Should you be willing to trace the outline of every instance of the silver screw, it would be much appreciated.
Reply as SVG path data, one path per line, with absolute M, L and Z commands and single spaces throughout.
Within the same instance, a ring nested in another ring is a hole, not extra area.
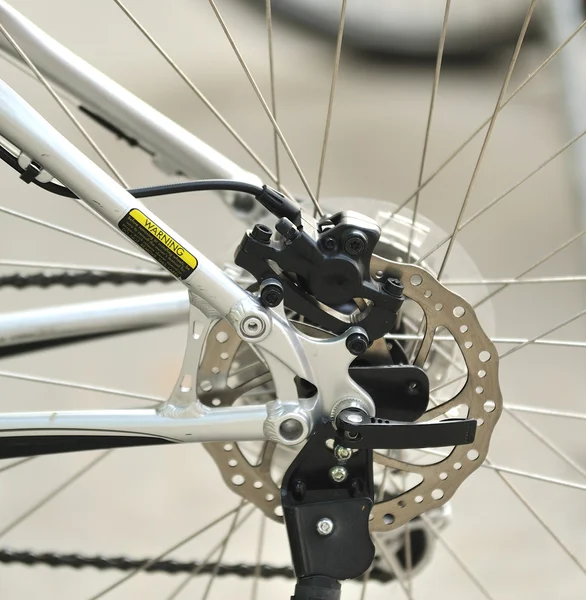
M 348 475 L 348 472 L 346 468 L 342 466 L 335 466 L 330 469 L 329 474 L 333 481 L 339 483 L 345 481 Z
M 334 456 L 339 460 L 348 460 L 352 455 L 352 450 L 343 446 L 337 445 L 334 449 Z
M 317 530 L 318 534 L 322 536 L 326 536 L 330 535 L 333 531 L 334 525 L 331 519 L 327 518 L 321 518 L 317 524 Z
M 240 327 L 241 330 L 244 335 L 251 338 L 255 338 L 260 336 L 264 333 L 265 327 L 263 321 L 259 318 L 255 316 L 248 316 L 242 320 Z

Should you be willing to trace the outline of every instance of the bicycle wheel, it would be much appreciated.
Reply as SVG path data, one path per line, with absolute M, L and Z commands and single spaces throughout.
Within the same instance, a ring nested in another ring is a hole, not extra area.
M 384 232 L 377 252 L 392 260 L 417 261 L 472 305 L 500 355 L 500 384 L 504 398 L 503 415 L 494 431 L 488 458 L 446 504 L 441 504 L 382 537 L 374 568 L 364 580 L 346 584 L 343 596 L 377 597 L 390 592 L 413 599 L 465 595 L 499 599 L 530 592 L 534 598 L 578 598 L 584 588 L 585 546 L 579 525 L 586 472 L 582 455 L 580 390 L 583 341 L 582 228 L 574 202 L 566 157 L 583 134 L 566 140 L 559 124 L 554 50 L 523 41 L 524 26 L 515 49 L 491 63 L 461 66 L 442 61 L 453 5 L 446 3 L 436 66 L 408 67 L 339 52 L 343 35 L 335 48 L 279 22 L 262 19 L 245 4 L 225 1 L 203 6 L 190 2 L 174 3 L 170 9 L 142 3 L 88 5 L 62 1 L 54 7 L 39 3 L 11 3 L 37 24 L 270 185 L 267 169 L 313 213 L 310 192 L 327 213 L 351 209 L 376 219 Z M 278 509 L 278 479 L 296 452 L 280 447 L 260 464 L 273 470 L 242 498 L 232 478 L 230 460 L 259 465 L 259 442 L 238 445 L 182 445 L 12 459 L 0 464 L 0 546 L 4 546 L 0 596 L 23 599 L 41 591 L 48 597 L 166 598 L 241 593 L 244 583 L 252 597 L 291 593 L 291 580 L 267 577 L 275 573 L 289 576 L 290 556 Z M 2 371 L 2 412 L 143 406 L 166 399 L 179 375 L 185 345 L 187 310 L 185 298 L 175 300 L 173 316 L 147 323 L 177 325 L 104 337 L 104 330 L 34 341 L 33 348 L 8 343 Z M 4 206 L 13 211 L 5 235 L 4 274 L 31 274 L 57 264 L 58 283 L 63 283 L 62 269 L 87 276 L 87 265 L 107 276 L 103 286 L 51 287 L 35 293 L 49 278 L 29 280 L 26 290 L 11 289 L 19 278 L 5 280 L 4 307 L 9 312 L 142 294 L 181 290 L 177 283 L 155 280 L 155 267 L 53 230 L 17 220 L 14 210 L 136 252 L 67 200 L 26 185 L 6 169 Z M 149 199 L 147 206 L 226 269 L 245 288 L 254 289 L 255 280 L 232 264 L 232 252 L 255 217 L 235 201 L 227 207 L 210 196 Z M 257 356 L 220 325 L 196 376 L 201 400 L 208 403 L 263 404 L 275 398 L 270 376 Z M 120 140 L 85 113 L 78 117 L 129 184 L 161 183 L 164 176 L 151 168 L 149 143 L 137 140 L 147 153 Z M 93 149 L 37 80 L 6 62 L 1 75 L 62 132 L 90 153 Z M 432 385 L 452 394 L 464 362 L 453 337 L 439 330 L 427 369 Z M 396 497 L 397 487 L 417 484 L 392 469 L 376 468 L 375 483 L 380 502 Z M 307 190 L 237 58 L 242 56 L 304 173 Z M 421 313 L 413 306 L 394 338 L 409 355 L 417 343 Z M 251 146 L 244 149 L 196 97 L 184 79 L 192 80 Z M 159 573 L 143 573 L 135 561 L 92 559 L 97 555 L 154 558 Z M 111 288 L 119 272 L 147 275 L 146 287 Z M 400 455 L 414 465 L 433 464 L 446 449 Z M 486 427 L 497 407 L 496 398 L 483 398 Z M 174 174 L 186 167 L 157 157 L 157 165 Z M 183 69 L 183 81 L 160 54 L 161 48 Z M 236 55 L 219 21 L 220 15 L 237 48 Z M 526 26 L 537 3 L 526 2 Z M 28 567 L 24 563 L 37 562 L 64 568 Z M 126 568 L 126 574 L 92 567 Z M 249 149 L 267 160 L 260 166 Z M 162 576 L 167 569 L 185 575 Z

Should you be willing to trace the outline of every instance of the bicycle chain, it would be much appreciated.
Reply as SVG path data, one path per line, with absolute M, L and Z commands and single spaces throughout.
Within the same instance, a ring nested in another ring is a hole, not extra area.
M 68 272 L 67 271 L 59 273 L 43 273 L 23 274 L 17 273 L 0 276 L 0 289 L 6 287 L 21 289 L 32 287 L 46 288 L 59 285 L 67 287 L 86 286 L 96 286 L 107 283 L 117 285 L 130 284 L 144 284 L 156 281 L 167 283 L 175 281 L 169 274 L 161 272 L 161 274 L 141 273 L 108 272 L 95 270 Z
M 295 576 L 292 568 L 288 566 L 279 567 L 266 564 L 257 565 L 239 564 L 204 563 L 193 561 L 160 560 L 154 559 L 138 559 L 122 556 L 118 557 L 90 556 L 77 554 L 43 553 L 2 549 L 0 553 L 0 564 L 18 564 L 27 566 L 44 565 L 54 568 L 67 567 L 78 569 L 89 567 L 101 570 L 109 570 L 128 571 L 143 570 L 149 573 L 161 572 L 169 574 L 188 573 L 195 575 L 214 573 L 218 576 L 235 575 L 242 577 L 254 577 L 258 576 L 264 579 L 279 577 L 293 580 Z M 394 580 L 392 574 L 374 565 L 368 576 L 369 579 L 384 583 Z

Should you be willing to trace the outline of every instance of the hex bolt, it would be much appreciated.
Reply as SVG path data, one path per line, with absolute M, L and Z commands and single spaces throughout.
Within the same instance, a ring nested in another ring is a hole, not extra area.
M 362 254 L 366 247 L 366 241 L 363 235 L 353 234 L 348 237 L 344 244 L 344 250 L 348 255 L 355 256 Z
M 384 282 L 382 287 L 384 291 L 388 294 L 396 297 L 400 297 L 403 293 L 404 287 L 399 279 L 394 277 L 388 277 Z
M 339 445 L 337 445 L 334 449 L 334 456 L 339 460 L 348 460 L 352 455 L 352 450 L 343 446 Z
M 260 299 L 263 306 L 273 308 L 279 305 L 283 301 L 284 293 L 282 286 L 277 279 L 268 279 L 263 282 L 260 287 Z
M 251 233 L 251 237 L 260 242 L 264 244 L 269 244 L 271 239 L 272 234 L 272 230 L 267 226 L 263 224 L 256 224 L 253 229 Z
M 348 472 L 346 468 L 338 465 L 331 468 L 329 472 L 330 477 L 335 483 L 340 483 L 346 480 L 348 476 Z
M 356 332 L 349 335 L 346 340 L 346 346 L 349 352 L 354 355 L 357 356 L 363 353 L 367 350 L 369 341 L 367 336 L 364 334 Z
M 334 524 L 332 520 L 326 517 L 319 519 L 316 527 L 319 535 L 324 536 L 328 536 L 333 532 L 334 528 Z
M 243 319 L 240 325 L 240 329 L 243 334 L 248 337 L 253 338 L 260 337 L 264 333 L 265 327 L 264 323 L 259 317 L 253 316 L 248 316 Z

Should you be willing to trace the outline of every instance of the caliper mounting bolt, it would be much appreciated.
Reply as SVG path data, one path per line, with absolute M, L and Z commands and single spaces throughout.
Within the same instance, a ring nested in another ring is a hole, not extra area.
M 277 307 L 283 300 L 284 296 L 283 288 L 280 282 L 276 279 L 266 279 L 260 286 L 260 299 L 263 306 L 271 308 Z
M 272 230 L 267 226 L 263 224 L 256 224 L 253 229 L 251 233 L 251 237 L 260 242 L 264 244 L 269 244 L 271 239 L 272 234 Z
M 323 536 L 327 536 L 332 533 L 334 529 L 334 525 L 332 520 L 326 517 L 320 519 L 317 523 L 317 531 L 319 535 Z
M 336 459 L 344 461 L 349 459 L 352 455 L 352 450 L 343 446 L 339 445 L 337 445 L 334 449 L 334 455 Z
M 346 346 L 349 352 L 354 355 L 357 356 L 364 353 L 367 350 L 369 342 L 368 337 L 362 333 L 357 332 L 349 335 L 346 340 Z

